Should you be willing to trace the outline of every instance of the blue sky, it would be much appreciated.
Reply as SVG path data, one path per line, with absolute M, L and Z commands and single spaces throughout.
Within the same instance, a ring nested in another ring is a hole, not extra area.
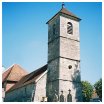
M 8 3 L 4 2 L 2 10 L 3 10 L 2 14 L 3 18 L 2 23 L 2 36 L 2 63 L 5 68 L 7 68 L 13 64 L 15 63 L 20 65 L 21 66 L 29 72 L 30 72 L 46 64 L 47 63 L 47 59 L 48 51 L 47 53 L 48 31 L 48 27 L 46 24 L 47 21 L 61 9 L 61 2 L 51 3 L 22 3 Z M 80 23 L 80 35 L 81 63 L 81 79 L 83 80 L 87 80 L 93 84 L 102 77 L 102 8 L 102 4 L 97 2 L 96 4 L 95 2 L 91 3 L 86 2 L 80 3 L 82 2 L 76 3 L 72 3 L 67 2 L 66 4 L 65 2 L 65 8 L 72 12 L 82 19 Z

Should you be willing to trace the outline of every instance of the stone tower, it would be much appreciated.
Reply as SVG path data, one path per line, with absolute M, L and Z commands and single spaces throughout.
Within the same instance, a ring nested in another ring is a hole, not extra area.
M 81 91 L 80 66 L 80 48 L 79 29 L 79 22 L 81 19 L 76 16 L 63 7 L 63 4 L 62 7 L 60 11 L 55 15 L 47 22 L 48 26 L 48 64 L 47 83 L 46 92 L 48 99 L 48 101 L 53 102 L 59 101 L 62 102 L 70 102 L 82 101 Z

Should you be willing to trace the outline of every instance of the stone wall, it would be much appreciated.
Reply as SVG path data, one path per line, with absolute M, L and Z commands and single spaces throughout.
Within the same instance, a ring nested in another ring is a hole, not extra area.
M 59 93 L 60 95 L 62 90 L 65 97 L 65 101 L 67 101 L 67 96 L 69 92 L 68 90 L 70 89 L 72 97 L 72 101 L 74 102 L 78 101 L 82 101 L 81 96 L 82 96 L 81 91 L 81 86 L 80 69 L 80 43 L 79 39 L 80 41 L 79 34 L 79 22 L 76 21 L 68 18 L 64 16 L 65 17 L 61 16 L 60 17 L 60 37 L 61 35 L 60 40 L 60 60 L 59 67 L 60 65 L 59 70 L 60 70 L 59 73 L 59 80 L 60 78 L 59 85 Z M 67 31 L 67 23 L 70 22 L 71 22 L 73 27 L 73 34 L 68 34 Z M 71 66 L 71 68 L 68 67 Z
M 59 79 L 60 79 L 59 84 L 59 93 L 60 95 L 62 90 L 65 97 L 65 101 L 67 101 L 67 96 L 69 92 L 68 90 L 70 89 L 71 90 L 72 100 L 74 102 L 83 100 L 81 98 L 82 94 L 80 93 L 82 92 L 81 89 L 81 81 L 80 72 L 80 68 L 79 64 L 80 62 L 67 59 L 63 58 L 60 58 L 60 64 Z M 73 66 L 71 67 L 73 68 L 69 68 L 69 65 Z
M 62 57 L 69 58 L 75 60 L 80 60 L 80 45 L 78 41 L 67 39 L 69 38 L 62 38 L 61 36 L 60 41 L 60 48 L 61 46 L 60 51 L 60 56 Z
M 49 63 L 48 64 L 48 70 L 47 81 L 49 82 L 55 80 L 59 78 L 59 58 L 58 58 L 54 60 Z
M 54 59 L 59 56 L 59 38 L 58 38 L 60 30 L 59 28 L 60 28 L 59 24 L 60 20 L 59 21 L 59 16 L 56 18 L 55 16 L 54 20 L 50 21 L 48 27 L 48 61 L 50 61 Z M 53 25 L 55 25 L 55 34 L 53 34 Z
M 49 24 L 48 41 L 48 65 L 47 82 L 47 95 L 49 99 L 49 101 L 53 101 L 53 97 L 55 96 L 55 92 L 57 94 L 60 99 L 60 95 L 63 93 L 65 97 L 64 101 L 67 101 L 67 96 L 69 93 L 68 89 L 69 90 L 70 89 L 72 97 L 72 101 L 81 101 L 81 89 L 80 66 L 80 45 L 79 28 L 79 22 L 75 20 L 71 19 L 67 17 L 65 17 L 67 16 L 63 14 L 59 16 L 59 18 L 51 20 L 51 21 Z M 67 31 L 67 23 L 70 22 L 71 22 L 73 27 L 73 32 L 72 34 L 68 34 Z M 53 31 L 52 25 L 57 21 L 55 20 L 59 20 L 57 24 L 59 28 L 57 28 L 58 34 L 53 34 L 52 35 Z M 71 66 L 71 68 L 68 67 Z M 57 38 L 54 37 L 56 36 Z M 58 100 L 60 100 L 59 98 Z
M 68 80 L 73 81 L 80 82 L 81 78 L 80 77 L 80 68 L 79 64 L 80 62 L 67 59 L 63 58 L 60 58 L 60 65 L 59 78 L 60 79 Z M 73 68 L 69 68 L 70 64 L 72 67 Z
M 35 87 L 35 85 L 36 84 L 32 83 L 30 84 L 29 84 L 20 88 L 14 90 L 10 92 L 6 93 L 5 102 L 24 102 L 31 101 L 32 93 Z
M 53 40 L 57 37 L 59 36 L 60 30 L 60 24 L 59 26 L 60 22 L 60 19 L 58 15 L 57 17 L 56 17 L 52 20 L 49 22 L 48 27 L 48 42 L 52 41 Z M 53 34 L 53 27 L 54 23 L 56 28 L 55 34 Z
M 46 83 L 47 73 L 44 73 L 46 74 L 42 76 L 36 84 L 35 96 L 34 97 L 34 103 L 36 101 L 41 102 L 43 97 L 46 97 Z
M 47 84 L 46 88 L 47 88 L 46 92 L 48 99 L 49 102 L 52 102 L 53 100 L 54 95 L 55 93 L 55 89 L 56 91 L 57 95 L 59 91 L 58 87 L 59 89 L 59 80 L 58 82 L 59 74 L 59 57 L 58 59 L 60 52 L 59 53 L 60 49 L 60 45 L 59 41 L 60 42 L 59 38 L 60 30 L 60 20 L 59 16 L 55 16 L 57 17 L 53 17 L 55 18 L 51 20 L 48 25 L 48 67 L 47 80 Z M 54 23 L 56 25 L 55 34 L 53 34 L 53 27 Z
M 66 17 L 65 19 L 65 14 L 64 16 L 60 16 L 60 36 L 66 37 L 72 39 L 80 41 L 78 40 L 80 40 L 79 31 L 79 22 L 68 18 Z M 67 23 L 70 22 L 71 22 L 73 26 L 73 34 L 71 35 L 72 34 L 67 34 Z
M 70 94 L 72 95 L 72 102 L 77 102 L 82 101 L 82 93 L 81 89 L 82 91 L 81 87 L 81 83 L 78 83 L 70 81 L 60 80 L 59 83 L 59 95 L 61 95 L 61 91 L 63 91 L 64 98 L 64 102 L 68 102 L 68 98 L 67 97 L 69 93 L 69 90 L 71 90 Z
M 47 92 L 48 101 L 51 102 L 53 99 L 53 97 L 56 89 L 56 93 L 58 94 L 59 90 L 59 83 L 58 78 L 59 80 L 59 58 L 58 58 L 54 60 L 49 63 L 48 62 L 48 67 L 47 80 L 47 88 L 46 92 Z
M 59 37 L 57 40 L 56 38 L 53 42 L 49 43 L 48 48 L 48 61 L 49 61 L 53 60 L 59 56 Z

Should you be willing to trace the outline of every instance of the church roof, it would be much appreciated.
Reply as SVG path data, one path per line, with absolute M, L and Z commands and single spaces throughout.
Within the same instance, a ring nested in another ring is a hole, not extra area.
M 16 89 L 24 86 L 31 83 L 36 83 L 37 79 L 47 70 L 47 65 L 44 66 L 34 71 L 29 74 L 28 74 L 21 78 L 19 82 L 15 84 L 12 88 L 9 88 L 11 89 L 6 92 L 9 92 Z
M 60 11 L 51 18 L 46 24 L 48 24 L 50 20 L 51 20 L 57 15 L 61 13 L 69 16 L 73 17 L 75 20 L 80 21 L 81 19 L 69 11 L 63 7 Z
M 2 83 L 4 83 L 6 81 L 16 81 L 16 82 L 20 80 L 24 75 L 28 74 L 25 70 L 18 65 L 16 64 L 13 65 L 5 71 L 2 75 Z

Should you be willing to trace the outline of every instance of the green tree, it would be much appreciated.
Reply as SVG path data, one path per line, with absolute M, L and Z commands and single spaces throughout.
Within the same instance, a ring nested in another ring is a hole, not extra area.
M 101 79 L 94 84 L 94 85 L 96 92 L 100 99 L 101 98 L 102 100 L 102 79 Z
M 91 98 L 93 91 L 93 86 L 87 81 L 83 81 L 81 82 L 82 84 L 82 92 L 83 102 L 89 102 Z

